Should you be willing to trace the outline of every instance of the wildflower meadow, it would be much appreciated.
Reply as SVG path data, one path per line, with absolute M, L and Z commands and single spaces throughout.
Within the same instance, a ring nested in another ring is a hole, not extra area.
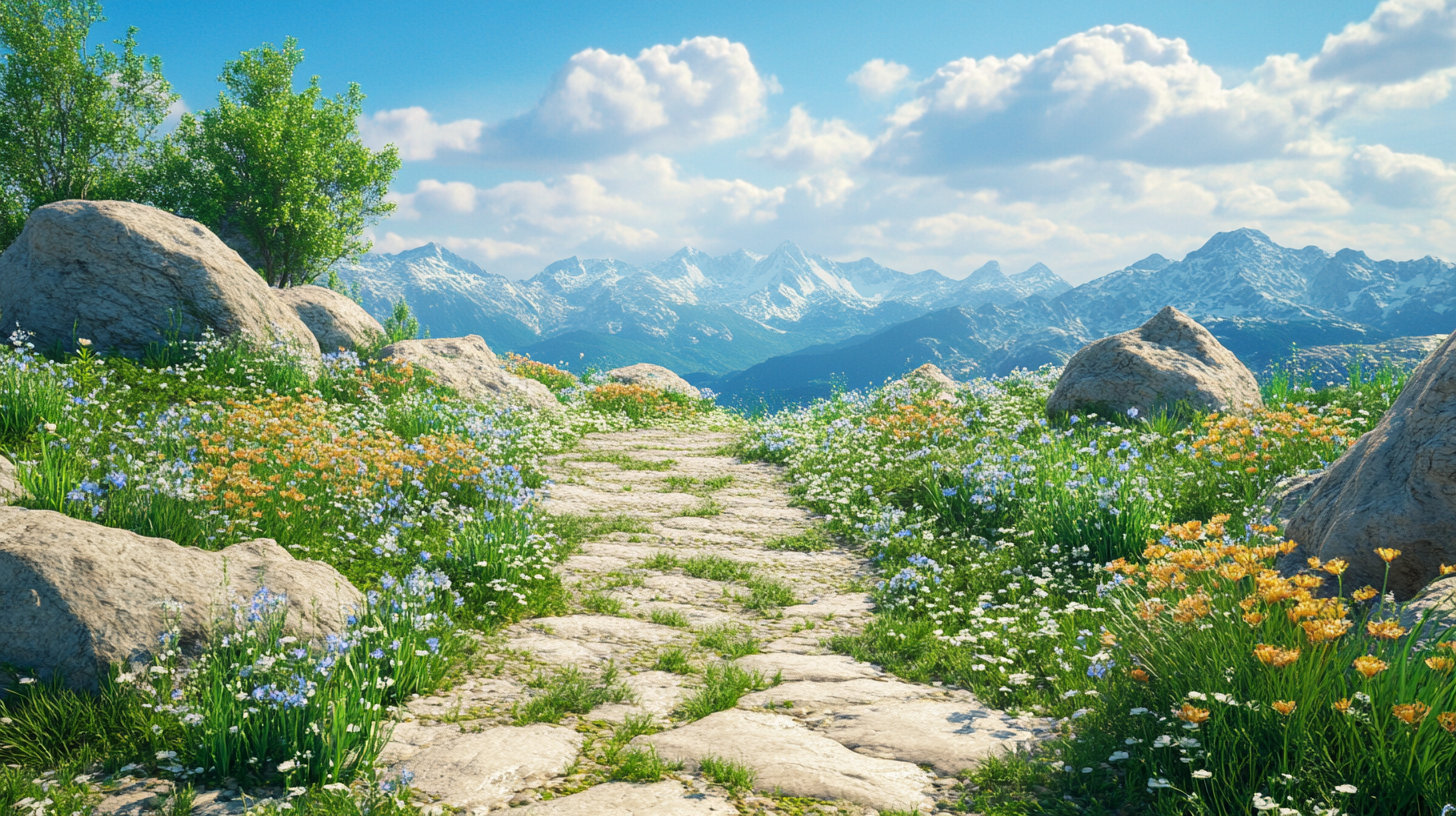
M 935 389 L 899 382 L 871 392 L 846 392 L 804 408 L 757 417 L 744 443 L 744 455 L 785 465 L 799 501 L 823 515 L 830 531 L 865 548 L 883 577 L 872 591 L 879 611 L 863 634 L 835 638 L 833 648 L 917 681 L 938 681 L 968 689 L 992 705 L 1053 722 L 1059 735 L 1035 752 L 983 765 L 964 807 L 983 813 L 1439 814 L 1456 799 L 1456 635 L 1428 621 L 1398 621 L 1383 587 L 1345 586 L 1340 562 L 1303 561 L 1298 543 L 1281 539 L 1266 502 L 1283 478 L 1321 469 L 1375 424 L 1399 393 L 1405 375 L 1389 367 L 1370 372 L 1354 367 L 1348 382 L 1317 390 L 1284 371 L 1264 385 L 1265 406 L 1249 413 L 1212 414 L 1180 409 L 1156 416 L 1046 416 L 1046 400 L 1058 373 L 1049 369 L 975 381 L 948 398 Z M 1304 571 L 1286 578 L 1274 566 L 1279 558 L 1299 558 Z

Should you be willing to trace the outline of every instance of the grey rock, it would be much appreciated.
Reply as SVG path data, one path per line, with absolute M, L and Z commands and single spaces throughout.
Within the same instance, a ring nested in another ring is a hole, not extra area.
M 845 746 L 865 755 L 932 766 L 942 775 L 951 775 L 974 766 L 986 757 L 1033 746 L 1051 732 L 1046 721 L 1021 721 L 972 701 L 918 700 L 886 702 L 848 708 L 835 714 L 817 725 L 817 730 Z
M 1453 335 L 1413 372 L 1402 393 L 1375 428 L 1361 437 L 1330 466 L 1287 525 L 1284 535 L 1301 546 L 1279 564 L 1286 574 L 1300 570 L 1308 557 L 1345 559 L 1350 565 L 1343 577 L 1344 587 L 1368 585 L 1378 588 L 1385 584 L 1386 564 L 1373 552 L 1377 548 L 1394 548 L 1403 553 L 1390 564 L 1388 588 L 1400 599 L 1409 599 L 1440 575 L 1440 565 L 1456 565 L 1456 462 L 1456 436 L 1451 419 L 1456 415 L 1456 343 Z
M 755 790 L 770 792 L 779 791 L 786 795 L 834 800 L 843 799 L 878 809 L 916 810 L 929 803 L 924 791 L 928 776 L 911 763 L 869 757 L 854 752 L 786 716 L 729 709 L 679 728 L 634 739 L 634 743 L 654 745 L 663 758 L 684 763 L 693 772 L 704 757 L 717 757 L 743 763 L 756 772 Z
M 873 679 L 883 676 L 882 672 L 872 666 L 841 655 L 805 655 L 781 652 L 742 656 L 733 662 L 745 670 L 757 671 L 769 678 L 779 673 L 785 682 L 803 681 L 826 682 L 839 682 L 860 679 Z
M 114 201 L 63 201 L 37 208 L 30 215 L 20 236 L 0 257 L 0 312 L 6 324 L 34 333 L 38 348 L 59 343 L 69 349 L 76 338 L 90 339 L 97 354 L 112 351 L 136 358 L 175 329 L 184 337 L 200 336 L 207 328 L 224 337 L 239 336 L 261 346 L 280 341 L 308 361 L 319 357 L 318 343 L 297 315 L 278 301 L 260 275 L 203 225 L 142 204 Z
M 936 692 L 934 687 L 904 683 L 897 680 L 879 679 L 855 679 L 837 682 L 826 682 L 806 680 L 789 682 L 761 691 L 750 693 L 741 698 L 738 704 L 743 709 L 769 708 L 800 714 L 840 709 L 851 706 L 891 700 L 914 700 Z
M 25 495 L 25 491 L 20 482 L 17 467 L 9 458 L 0 455 L 0 504 L 6 504 Z
M 210 633 L 214 619 L 237 597 L 245 602 L 261 586 L 287 596 L 289 626 L 308 639 L 344 630 L 347 616 L 364 599 L 335 568 L 318 561 L 297 560 L 271 539 L 257 539 L 210 552 L 91 523 L 49 511 L 0 506 L 0 632 L 0 661 L 36 670 L 45 678 L 59 670 L 70 687 L 95 690 L 99 673 L 109 664 L 147 658 L 168 626 L 162 602 L 181 602 L 180 623 L 184 647 L 194 647 Z
M 385 334 L 381 324 L 350 298 L 325 287 L 307 285 L 271 290 L 281 303 L 293 311 L 315 337 L 322 353 L 331 353 L 341 350 L 353 351 L 375 344 Z
M 1263 405 L 1258 385 L 1251 372 L 1196 321 L 1169 305 L 1137 329 L 1098 340 L 1082 348 L 1067 363 L 1048 402 L 1048 414 L 1087 410 L 1124 412 L 1135 407 L 1143 417 L 1183 401 L 1195 408 L 1221 411 Z
M 646 785 L 617 782 L 600 785 L 556 800 L 529 805 L 517 811 L 524 816 L 719 816 L 736 816 L 738 810 L 731 802 L 716 794 L 689 791 L 682 783 L 674 780 L 666 780 Z
M 1311 495 L 1318 483 L 1321 472 L 1311 474 L 1302 474 L 1280 480 L 1275 486 L 1271 495 L 1265 503 L 1265 507 L 1271 520 L 1277 523 L 1281 528 L 1285 528 L 1297 511 Z
M 1418 623 L 1425 621 L 1424 637 L 1440 637 L 1456 624 L 1456 576 L 1447 576 L 1431 583 L 1413 599 L 1402 607 L 1399 617 L 1403 626 L 1411 629 Z
M 686 695 L 680 677 L 672 673 L 660 671 L 647 671 L 627 677 L 623 682 L 632 692 L 635 700 L 631 703 L 619 703 L 600 706 L 589 713 L 586 719 L 622 722 L 629 716 L 645 715 L 660 720 L 666 720 L 670 714 L 681 702 Z
M 503 726 L 463 735 L 449 741 L 436 744 L 411 756 L 405 764 L 415 773 L 414 788 L 440 798 L 453 807 L 475 812 L 483 812 L 506 806 L 518 792 L 541 784 L 560 775 L 577 756 L 583 743 L 583 736 L 568 728 L 539 723 L 523 727 Z
M 700 395 L 699 390 L 671 370 L 659 365 L 641 363 L 608 371 L 606 376 L 612 381 L 631 385 L 650 387 L 665 391 L 675 391 L 695 398 Z
M 381 349 L 380 356 L 402 362 L 408 362 L 428 370 L 444 385 L 454 389 L 465 399 L 482 401 L 500 401 L 525 405 L 539 409 L 557 410 L 562 406 L 547 387 L 538 381 L 512 374 L 501 367 L 498 359 L 478 334 L 458 338 L 402 340 Z

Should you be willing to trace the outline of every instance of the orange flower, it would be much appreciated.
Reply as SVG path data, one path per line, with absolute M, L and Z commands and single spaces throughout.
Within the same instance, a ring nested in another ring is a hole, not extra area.
M 1145 621 L 1153 621 L 1166 607 L 1166 603 L 1159 599 L 1150 599 L 1140 602 L 1138 609 L 1138 614 L 1141 619 Z
M 1286 649 L 1261 643 L 1254 648 L 1253 655 L 1262 663 L 1278 668 L 1283 668 L 1297 661 L 1300 655 L 1300 649 Z
M 1291 578 L 1290 582 L 1299 587 L 1306 589 L 1314 589 L 1323 585 L 1324 581 L 1323 577 L 1312 575 L 1296 575 Z
M 1209 710 L 1195 707 L 1190 704 L 1185 702 L 1180 709 L 1174 712 L 1178 719 L 1195 724 L 1200 724 L 1208 720 L 1210 714 Z
M 1353 625 L 1351 621 L 1343 619 L 1332 620 L 1328 619 L 1304 620 L 1301 625 L 1311 643 L 1322 643 L 1335 640 L 1344 635 Z
M 1379 594 L 1373 587 L 1367 586 L 1352 592 L 1352 598 L 1358 602 L 1363 602 L 1371 599 L 1375 597 Z
M 1340 576 L 1348 567 L 1348 562 L 1343 559 L 1332 559 L 1324 564 L 1322 569 L 1332 575 Z
M 1442 563 L 1439 567 L 1440 574 L 1441 576 L 1456 574 L 1456 565 L 1449 566 Z
M 1397 639 L 1406 634 L 1407 630 L 1399 625 L 1395 620 L 1378 621 L 1367 622 L 1367 633 L 1373 637 L 1389 640 Z
M 1211 612 L 1208 596 L 1201 594 L 1189 595 L 1181 599 L 1173 616 L 1175 621 L 1179 623 L 1189 623 L 1197 619 L 1208 616 Z
M 1408 704 L 1400 704 L 1392 707 L 1392 714 L 1409 725 L 1416 725 L 1426 717 L 1430 710 L 1428 705 L 1419 702 Z
M 1388 668 L 1387 663 L 1375 657 L 1366 655 L 1355 659 L 1353 663 L 1354 668 L 1363 676 L 1368 680 Z
M 1373 551 L 1386 563 L 1391 562 L 1401 555 L 1401 550 L 1389 548 L 1378 548 Z
M 1456 712 L 1445 712 L 1437 716 L 1438 723 L 1446 730 L 1450 733 L 1456 734 Z
M 1436 644 L 1436 648 L 1449 650 L 1456 654 L 1456 641 L 1444 641 Z
M 1129 676 L 1136 681 L 1146 683 L 1150 681 L 1150 675 L 1144 670 L 1140 668 L 1135 668 L 1129 671 Z
M 1281 701 L 1272 702 L 1272 706 L 1277 712 L 1286 717 L 1293 713 L 1296 708 L 1296 703 L 1293 701 Z
M 1343 698 L 1331 705 L 1338 712 L 1347 714 L 1351 706 L 1351 700 L 1348 698 Z
M 1100 639 L 1102 644 L 1109 647 L 1117 645 L 1117 638 L 1115 634 L 1111 632 L 1103 632 Z
M 1445 656 L 1438 656 L 1425 659 L 1426 665 L 1433 670 L 1445 673 L 1450 673 L 1456 666 L 1456 659 Z
M 1242 617 L 1244 621 L 1252 627 L 1256 626 L 1263 622 L 1266 616 L 1264 614 L 1255 612 L 1244 613 Z

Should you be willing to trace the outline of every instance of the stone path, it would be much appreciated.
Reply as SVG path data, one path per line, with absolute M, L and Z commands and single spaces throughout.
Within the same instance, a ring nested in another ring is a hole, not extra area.
M 884 811 L 928 812 L 956 798 L 957 774 L 987 754 L 1036 740 L 1039 722 L 1017 721 L 978 704 L 968 692 L 900 682 L 870 665 L 829 653 L 823 644 L 832 635 L 859 630 L 871 613 L 867 564 L 843 548 L 804 553 L 771 547 L 773 541 L 810 529 L 810 515 L 791 506 L 776 469 L 724 456 L 730 434 L 635 431 L 588 437 L 577 449 L 548 463 L 555 483 L 547 507 L 553 514 L 615 520 L 615 531 L 592 538 L 558 568 L 573 597 L 574 614 L 522 622 L 491 643 L 472 677 L 447 693 L 411 701 L 383 760 L 415 771 L 415 788 L 444 804 L 478 813 L 517 807 L 521 814 L 659 816 L 786 812 L 868 814 Z M 512 707 L 548 693 L 564 669 L 591 683 L 612 672 L 629 691 L 583 715 L 567 715 L 557 723 L 513 724 Z M 683 707 L 729 664 L 756 675 L 761 689 L 744 694 L 733 707 L 694 720 Z M 655 783 L 608 782 L 609 751 L 648 752 L 681 767 Z M 737 763 L 755 772 L 754 791 L 731 791 L 702 770 L 711 758 Z M 649 718 L 656 733 L 639 733 Z

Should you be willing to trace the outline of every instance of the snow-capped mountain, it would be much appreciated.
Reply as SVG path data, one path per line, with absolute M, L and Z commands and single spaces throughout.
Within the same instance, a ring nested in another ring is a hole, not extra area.
M 533 353 L 540 359 L 591 356 L 610 364 L 615 356 L 649 353 L 658 361 L 688 370 L 724 371 L 745 368 L 770 356 L 882 328 L 937 308 L 1014 302 L 1033 293 L 1051 297 L 1071 288 L 1043 264 L 1007 277 L 993 261 L 962 282 L 929 270 L 912 275 L 886 268 L 868 258 L 840 263 L 785 242 L 766 257 L 742 250 L 716 257 L 690 247 L 643 268 L 614 259 L 568 258 L 551 264 L 527 281 L 509 281 L 433 243 L 393 255 L 372 255 L 338 270 L 344 281 L 359 284 L 366 309 L 382 318 L 403 297 L 435 336 L 478 333 L 494 346 Z M 586 353 L 592 339 L 618 353 Z

